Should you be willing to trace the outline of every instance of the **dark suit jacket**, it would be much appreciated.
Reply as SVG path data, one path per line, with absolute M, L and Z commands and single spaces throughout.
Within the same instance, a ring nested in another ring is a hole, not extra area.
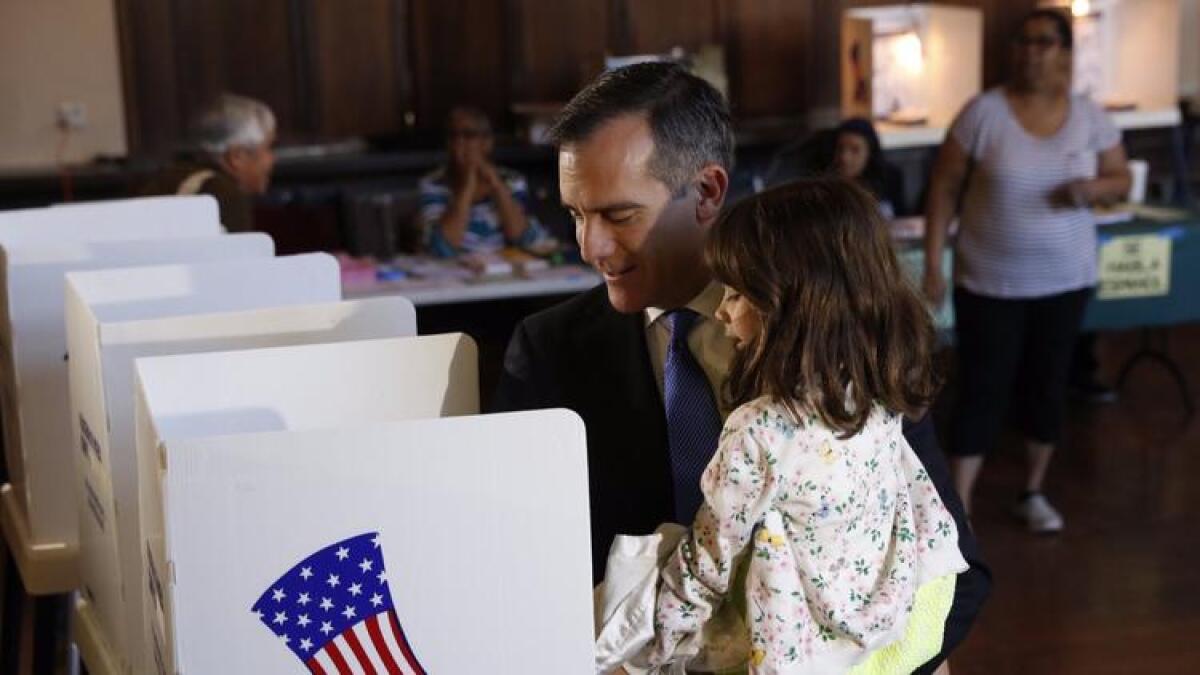
M 600 580 L 611 543 L 617 534 L 646 534 L 673 518 L 673 499 L 664 408 L 649 357 L 642 314 L 620 314 L 609 304 L 606 289 L 601 286 L 524 320 L 516 329 L 509 346 L 493 407 L 498 411 L 561 407 L 573 410 L 583 418 L 587 431 L 594 580 Z M 944 654 L 960 642 L 974 620 L 990 588 L 990 576 L 966 521 L 933 429 L 932 420 L 928 417 L 918 423 L 905 425 L 905 434 L 958 523 L 960 548 L 972 568 L 958 577 L 954 605 L 947 623 Z

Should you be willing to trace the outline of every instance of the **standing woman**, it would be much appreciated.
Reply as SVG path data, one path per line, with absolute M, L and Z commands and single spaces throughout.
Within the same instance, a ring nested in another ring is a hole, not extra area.
M 1119 133 L 1101 108 L 1088 98 L 1071 95 L 1072 31 L 1067 15 L 1053 10 L 1036 10 L 1025 17 L 1014 39 L 1012 77 L 1008 83 L 975 96 L 960 112 L 942 146 L 934 170 L 928 199 L 924 286 L 929 299 L 940 302 L 947 288 L 940 267 L 948 226 L 957 212 L 961 225 L 956 245 L 954 297 L 961 394 L 953 417 L 949 447 L 956 486 L 969 513 L 974 486 L 986 453 L 1000 432 L 1015 382 L 1021 386 L 1017 397 L 1028 459 L 1026 490 L 1014 510 L 1033 532 L 1058 532 L 1064 520 L 1041 493 L 1044 476 L 1060 436 L 1067 375 L 1072 349 L 1097 278 L 1096 229 L 1090 206 L 1119 200 L 1127 193 L 1130 180 Z

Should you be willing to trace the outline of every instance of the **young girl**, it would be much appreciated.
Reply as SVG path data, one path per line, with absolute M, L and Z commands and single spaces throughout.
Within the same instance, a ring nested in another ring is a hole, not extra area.
M 657 584 L 617 582 L 631 592 L 603 589 L 602 594 L 626 593 L 602 615 L 597 667 L 603 673 L 622 663 L 628 671 L 792 673 L 909 673 L 940 651 L 943 626 L 953 598 L 955 575 L 968 567 L 958 550 L 956 525 L 902 433 L 902 415 L 919 416 L 937 390 L 930 363 L 934 337 L 926 307 L 902 274 L 874 199 L 854 182 L 824 177 L 780 186 L 736 204 L 714 227 L 706 253 L 714 275 L 728 287 L 717 315 L 739 347 L 724 392 L 735 406 L 701 482 L 705 499 L 692 527 L 672 547 L 668 531 L 648 538 L 618 538 L 608 572 L 612 584 L 615 558 L 653 560 L 658 546 Z

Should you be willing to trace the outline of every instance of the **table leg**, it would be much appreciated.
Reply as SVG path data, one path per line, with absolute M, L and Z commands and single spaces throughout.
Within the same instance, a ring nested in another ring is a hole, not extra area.
M 1189 421 L 1195 411 L 1194 403 L 1185 374 L 1168 352 L 1168 344 L 1169 328 L 1142 328 L 1139 349 L 1126 360 L 1117 378 L 1117 389 L 1122 388 L 1132 369 L 1141 361 L 1150 361 L 1160 364 L 1174 380 L 1179 390 Z

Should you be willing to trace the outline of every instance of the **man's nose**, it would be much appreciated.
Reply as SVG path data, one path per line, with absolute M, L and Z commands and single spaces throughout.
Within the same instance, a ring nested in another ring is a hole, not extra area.
M 576 227 L 576 235 L 581 251 L 581 257 L 590 264 L 594 264 L 612 254 L 614 247 L 613 239 L 608 228 L 599 223 L 595 217 L 585 217 Z

